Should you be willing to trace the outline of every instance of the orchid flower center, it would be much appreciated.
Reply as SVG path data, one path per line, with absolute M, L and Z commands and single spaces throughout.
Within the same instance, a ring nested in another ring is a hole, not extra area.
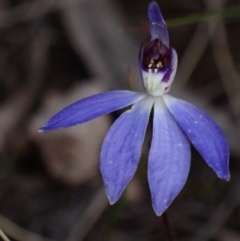
M 142 61 L 142 68 L 147 71 L 154 72 L 159 72 L 157 71 L 162 70 L 165 68 L 169 65 L 171 56 L 170 55 L 170 51 L 168 47 L 167 46 L 163 44 L 163 42 L 158 39 L 156 39 L 152 41 L 145 45 L 143 52 Z
M 165 45 L 160 39 L 157 38 L 146 44 L 140 48 L 139 57 L 139 63 L 141 70 L 143 79 L 143 83 L 148 94 L 152 96 L 161 96 L 169 91 L 172 83 L 174 79 L 177 67 L 177 56 L 176 51 L 172 48 Z

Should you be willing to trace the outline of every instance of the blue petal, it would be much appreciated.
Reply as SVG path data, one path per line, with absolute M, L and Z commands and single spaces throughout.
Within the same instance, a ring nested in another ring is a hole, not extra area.
M 229 171 L 229 150 L 227 142 L 225 137 L 220 129 L 212 119 L 203 111 L 199 109 L 195 106 L 185 101 L 174 98 L 168 95 L 164 96 L 164 100 L 168 108 L 178 123 L 180 125 L 195 147 L 209 166 L 215 171 L 219 178 L 229 180 L 230 176 Z
M 152 99 L 145 99 L 135 104 L 130 110 L 129 110 L 122 114 L 115 122 L 110 129 L 104 140 L 101 153 L 101 160 L 100 167 L 104 182 L 105 187 L 109 200 L 111 204 L 115 203 L 119 198 L 127 185 L 132 178 L 137 168 L 138 163 L 141 153 L 142 146 L 151 110 L 153 103 Z
M 190 149 L 190 144 L 187 138 L 170 113 L 167 109 L 162 99 L 155 102 L 154 109 L 153 132 L 152 142 L 149 156 L 148 177 L 152 198 L 153 208 L 157 215 L 161 215 L 168 207 L 174 199 L 179 193 L 183 187 L 187 179 L 190 167 L 190 160 L 191 156 Z
M 120 109 L 135 103 L 139 101 L 145 97 L 145 95 L 136 92 L 128 91 L 111 91 L 107 92 L 98 94 L 85 98 L 74 103 L 68 106 L 52 117 L 43 127 L 39 129 L 40 132 L 44 132 L 51 131 L 57 129 L 70 127 L 79 124 L 83 123 L 116 110 Z
M 167 26 L 164 20 L 160 11 L 160 9 L 157 3 L 153 1 L 153 2 L 150 3 L 148 10 L 148 17 L 150 21 L 150 28 L 151 36 L 151 40 L 153 40 L 157 38 L 163 42 L 168 48 L 169 46 L 169 38 L 168 33 Z

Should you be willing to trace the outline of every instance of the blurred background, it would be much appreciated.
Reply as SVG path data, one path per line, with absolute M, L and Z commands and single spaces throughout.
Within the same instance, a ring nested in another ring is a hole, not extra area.
M 99 156 L 102 141 L 112 122 L 120 115 L 121 111 L 97 119 L 80 126 L 45 134 L 38 133 L 37 129 L 43 125 L 48 118 L 67 105 L 84 97 L 107 90 L 127 89 L 127 78 L 131 75 L 133 90 L 141 90 L 142 86 L 138 66 L 138 49 L 141 43 L 149 41 L 147 9 L 150 0 L 0 0 L 0 227 L 12 240 L 27 241 L 78 241 L 85 240 L 124 241 L 137 240 L 141 241 L 167 240 L 162 218 L 155 215 L 152 209 L 147 179 L 147 144 L 143 148 L 143 153 L 137 173 L 127 188 L 122 198 L 115 205 L 110 206 L 107 200 L 99 170 Z M 232 181 L 226 182 L 217 178 L 215 174 L 204 162 L 197 152 L 193 149 L 191 171 L 186 185 L 167 211 L 171 226 L 176 240 L 204 241 L 208 240 L 225 241 L 240 241 L 240 43 L 240 0 L 158 0 L 162 13 L 168 24 L 171 44 L 177 50 L 179 57 L 179 66 L 176 78 L 170 93 L 178 97 L 189 101 L 205 110 L 221 127 L 229 142 L 231 154 L 230 167 Z

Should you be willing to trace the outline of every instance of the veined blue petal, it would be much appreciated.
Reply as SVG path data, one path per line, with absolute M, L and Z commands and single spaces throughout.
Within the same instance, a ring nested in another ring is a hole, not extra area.
M 160 11 L 158 4 L 154 1 L 149 4 L 148 12 L 148 16 L 150 23 L 151 40 L 158 39 L 162 41 L 168 48 L 169 46 L 169 37 L 166 23 L 165 22 Z
M 109 200 L 111 204 L 115 203 L 119 198 L 127 185 L 132 178 L 137 168 L 140 156 L 146 130 L 147 125 L 149 120 L 149 116 L 152 108 L 153 102 L 152 98 L 147 98 L 137 103 L 129 110 L 123 113 L 115 122 L 111 127 L 109 131 L 104 140 L 101 153 L 101 158 L 100 169 L 102 174 L 105 187 Z
M 195 147 L 209 166 L 215 171 L 219 178 L 229 180 L 230 176 L 229 171 L 229 150 L 227 142 L 221 130 L 211 118 L 203 111 L 199 109 L 195 106 L 185 101 L 177 99 L 168 95 L 164 95 L 164 100 L 168 108 L 178 123 L 180 125 Z
M 154 107 L 153 134 L 151 147 L 149 155 L 148 173 L 148 177 L 152 198 L 153 208 L 157 215 L 161 215 L 165 211 L 182 189 L 187 179 L 190 167 L 190 160 L 191 156 L 190 149 L 190 144 L 187 138 L 170 113 L 164 103 L 162 98 L 156 101 Z
M 116 110 L 120 109 L 135 103 L 142 99 L 147 95 L 131 91 L 111 91 L 109 92 L 101 93 L 85 98 L 74 103 L 68 106 L 49 119 L 47 123 L 43 127 L 38 130 L 41 132 L 46 132 L 58 129 L 70 127 L 79 124 L 83 123 Z

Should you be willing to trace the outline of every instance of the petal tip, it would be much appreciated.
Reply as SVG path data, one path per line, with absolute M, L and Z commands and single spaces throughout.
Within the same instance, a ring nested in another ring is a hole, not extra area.
M 228 174 L 224 176 L 220 176 L 218 177 L 226 181 L 230 181 L 230 174 L 228 172 Z
M 44 129 L 44 127 L 42 127 L 38 129 L 39 134 L 40 133 L 42 133 L 46 132 Z
M 115 201 L 111 201 L 109 200 L 110 205 L 114 205 L 116 202 Z
M 154 211 L 156 215 L 156 216 L 160 217 L 164 212 L 157 212 L 155 209 Z
M 153 209 L 156 215 L 159 216 L 160 216 L 168 209 L 169 205 L 164 206 L 166 207 L 162 207 L 158 208 L 154 206 L 156 205 L 153 205 Z
M 151 8 L 155 8 L 159 9 L 159 7 L 156 1 L 152 1 L 149 5 L 149 11 L 150 9 Z
M 223 179 L 226 181 L 230 181 L 230 176 L 227 177 Z
M 150 14 L 155 11 L 160 15 L 160 9 L 158 3 L 156 1 L 152 1 L 149 5 L 148 9 L 148 13 Z
M 107 197 L 110 204 L 110 205 L 114 205 L 119 199 L 121 195 L 121 194 L 119 195 L 115 193 L 115 188 L 114 191 L 109 187 L 108 182 L 106 182 L 108 183 L 104 182 L 104 185 Z
M 119 199 L 115 199 L 111 197 L 109 195 L 107 196 L 109 201 L 110 205 L 114 205 L 118 200 Z
M 172 200 L 168 200 L 164 199 L 166 200 L 162 200 L 159 202 L 157 202 L 153 200 L 152 204 L 153 209 L 155 213 L 157 216 L 161 216 L 169 207 L 173 200 L 171 201 Z M 153 199 L 153 197 L 151 198 Z
M 65 129 L 69 126 L 63 126 L 65 125 L 59 126 L 49 123 L 51 122 L 49 120 L 45 125 L 38 129 L 39 134 L 40 133 L 44 133 L 51 132 L 55 130 Z
M 219 178 L 225 180 L 225 181 L 229 181 L 230 179 L 230 173 L 228 169 L 228 168 L 225 170 L 218 171 L 214 170 L 218 177 Z
M 49 132 L 55 129 L 48 128 L 50 127 L 48 125 L 44 125 L 44 126 L 38 129 L 39 134 L 40 133 L 44 133 Z

